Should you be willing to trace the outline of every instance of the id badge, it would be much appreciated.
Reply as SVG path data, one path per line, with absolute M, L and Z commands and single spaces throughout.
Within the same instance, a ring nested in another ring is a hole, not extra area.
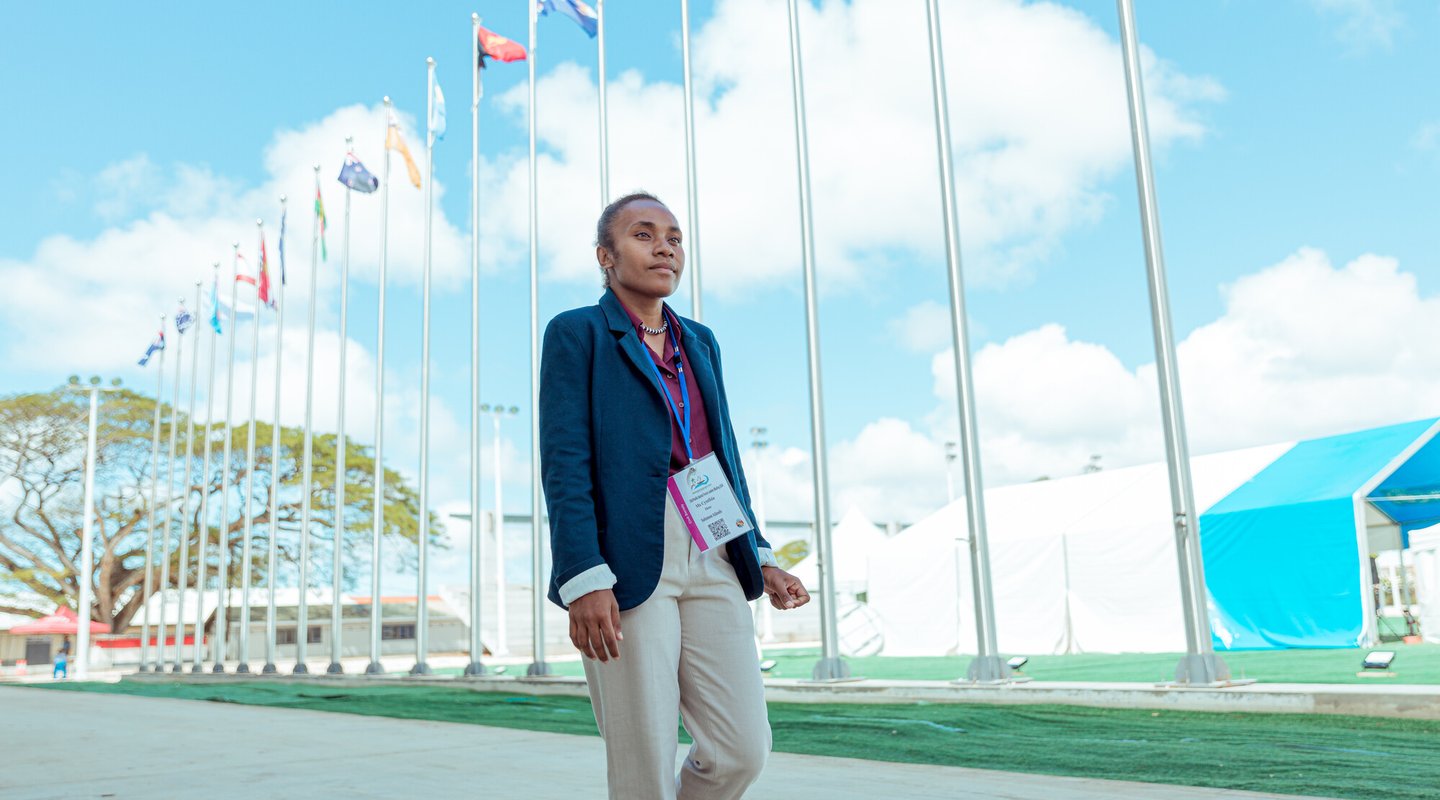
M 668 490 L 694 542 L 701 551 L 707 551 L 747 533 L 751 526 L 715 454 L 710 453 L 668 478 Z

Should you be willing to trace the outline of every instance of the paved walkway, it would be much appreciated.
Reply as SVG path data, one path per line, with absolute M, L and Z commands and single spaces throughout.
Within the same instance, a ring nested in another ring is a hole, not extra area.
M 603 799 L 604 747 L 599 737 L 563 735 L 458 724 L 191 701 L 0 686 L 0 796 L 9 800 L 203 797 L 216 800 L 318 796 L 356 798 L 487 797 L 563 800 Z M 1190 800 L 1279 797 L 1252 793 L 773 753 L 765 774 L 748 796 L 827 800 L 980 800 Z

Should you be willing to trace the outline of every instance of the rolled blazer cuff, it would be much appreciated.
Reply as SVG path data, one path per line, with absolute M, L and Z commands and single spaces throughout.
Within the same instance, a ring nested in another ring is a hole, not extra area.
M 771 548 L 765 547 L 758 547 L 757 550 L 759 559 L 759 563 L 762 568 L 767 566 L 778 567 L 778 563 Z
M 580 597 L 595 591 L 612 588 L 617 584 L 617 578 L 607 564 L 603 563 L 584 571 L 569 580 L 558 589 L 558 593 L 562 602 L 567 606 Z

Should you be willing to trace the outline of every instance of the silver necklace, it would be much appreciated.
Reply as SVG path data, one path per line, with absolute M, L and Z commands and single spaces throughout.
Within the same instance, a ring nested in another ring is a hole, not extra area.
M 652 328 L 641 322 L 640 326 L 645 333 L 649 335 L 662 335 L 668 332 L 668 319 L 662 318 L 662 325 L 658 328 Z

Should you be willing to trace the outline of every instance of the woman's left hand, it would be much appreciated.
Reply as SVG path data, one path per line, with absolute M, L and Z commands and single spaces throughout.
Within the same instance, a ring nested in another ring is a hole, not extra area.
M 773 607 L 780 610 L 789 610 L 798 608 L 810 602 L 810 596 L 799 579 L 777 567 L 767 566 L 762 568 L 764 591 L 769 597 Z

